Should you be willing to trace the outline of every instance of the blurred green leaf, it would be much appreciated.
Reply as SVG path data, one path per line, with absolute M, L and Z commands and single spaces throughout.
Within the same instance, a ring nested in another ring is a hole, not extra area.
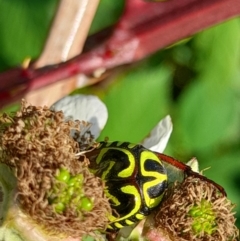
M 167 105 L 169 97 L 169 80 L 171 73 L 170 69 L 163 65 L 160 68 L 160 65 L 154 66 L 141 65 L 140 68 L 135 68 L 124 75 L 120 76 L 118 80 L 114 85 L 107 93 L 103 100 L 105 101 L 109 112 L 109 118 L 106 126 L 99 139 L 103 139 L 107 136 L 112 140 L 140 142 L 160 120 L 165 115 L 167 115 Z
M 12 0 L 10 1 L 0 0 L 0 7 L 1 11 L 0 18 L 0 44 L 1 48 L 0 57 L 0 69 L 20 64 L 26 57 L 36 58 L 39 54 L 43 46 L 45 39 L 47 35 L 49 26 L 54 15 L 55 10 L 58 2 L 57 0 L 49 1 L 33 0 Z
M 101 30 L 102 29 L 110 26 L 117 22 L 117 21 L 121 15 L 124 5 L 124 1 L 122 0 L 115 1 L 109 0 L 101 0 L 100 2 L 93 21 L 90 30 L 90 34 L 96 33 L 96 32 Z
M 229 21 L 221 24 L 209 29 L 198 35 L 194 39 L 194 49 L 196 56 L 196 61 L 195 65 L 200 74 L 200 78 L 204 81 L 208 81 L 215 82 L 215 84 L 226 84 L 228 87 L 232 82 L 235 77 L 236 79 L 236 74 L 239 73 L 239 64 L 240 42 L 240 22 L 238 18 Z
M 0 109 L 0 114 L 4 113 L 8 113 L 8 114 L 16 112 L 20 109 L 20 103 L 13 103 L 15 104 L 10 104 L 10 105 L 3 107 L 5 108 Z
M 219 142 L 225 134 L 228 128 L 232 123 L 232 119 L 236 111 L 235 105 L 236 101 L 236 97 L 233 88 L 233 83 L 238 76 L 239 68 L 239 60 L 240 34 L 239 23 L 237 19 L 235 19 L 204 32 L 196 38 L 196 56 L 197 54 L 196 67 L 200 72 L 198 77 L 188 89 L 183 93 L 180 101 L 179 118 L 179 123 L 184 132 L 187 143 L 192 149 L 198 150 L 204 148 L 209 148 Z
M 235 109 L 235 97 L 233 94 L 232 90 L 227 88 L 221 91 L 214 89 L 214 85 L 211 85 L 211 82 L 199 82 L 192 86 L 185 94 L 182 100 L 180 112 L 180 120 L 181 124 L 184 129 L 186 137 L 187 144 L 193 149 L 198 150 L 203 148 L 207 148 L 217 143 L 222 139 L 225 134 L 227 130 L 229 125 L 231 125 L 231 120 L 233 117 Z

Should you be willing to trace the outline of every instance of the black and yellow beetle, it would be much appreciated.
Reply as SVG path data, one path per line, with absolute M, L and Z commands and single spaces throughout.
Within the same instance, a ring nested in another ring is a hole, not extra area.
M 119 142 L 101 142 L 97 148 L 91 151 L 86 154 L 90 161 L 90 169 L 105 182 L 106 186 L 106 194 L 110 201 L 113 209 L 115 211 L 109 219 L 111 223 L 108 228 L 115 231 L 122 228 L 122 227 L 134 224 L 149 215 L 152 210 L 158 206 L 161 201 L 165 191 L 170 183 L 176 181 L 183 181 L 186 175 L 194 175 L 213 183 L 221 192 L 225 194 L 224 189 L 220 186 L 212 181 L 201 175 L 192 171 L 190 167 L 174 159 L 163 154 L 153 152 L 138 144 L 132 144 L 128 142 Z

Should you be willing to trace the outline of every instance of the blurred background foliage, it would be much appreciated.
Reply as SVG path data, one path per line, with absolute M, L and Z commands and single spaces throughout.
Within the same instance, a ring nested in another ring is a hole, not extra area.
M 163 117 L 170 113 L 173 124 L 173 132 L 165 153 L 185 162 L 193 157 L 197 157 L 201 169 L 211 168 L 203 172 L 205 175 L 222 185 L 226 190 L 230 199 L 237 204 L 236 208 L 238 221 L 238 228 L 240 226 L 240 79 L 240 19 L 236 18 L 203 31 L 188 39 L 156 53 L 144 60 L 134 64 L 115 69 L 108 79 L 97 85 L 77 90 L 73 93 L 85 93 L 96 94 L 106 103 L 109 113 L 108 122 L 99 139 L 103 139 L 107 136 L 111 140 L 118 140 L 136 142 L 140 142 Z M 27 57 L 36 58 L 40 53 L 57 5 L 57 1 L 26 0 L 22 1 L 16 0 L 8 1 L 0 0 L 0 44 L 1 48 L 0 57 L 0 71 L 20 63 Z M 101 0 L 99 7 L 91 28 L 90 33 L 94 33 L 116 22 L 122 12 L 124 1 Z M 10 106 L 3 111 L 9 111 L 16 106 Z

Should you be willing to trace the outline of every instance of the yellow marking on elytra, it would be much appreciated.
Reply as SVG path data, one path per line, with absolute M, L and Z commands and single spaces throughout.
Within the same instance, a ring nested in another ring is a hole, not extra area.
M 99 155 L 97 157 L 96 162 L 98 165 L 101 161 L 103 156 L 109 149 L 110 148 L 102 148 L 100 151 Z
M 119 224 L 121 223 L 115 222 L 114 225 L 118 228 L 120 229 L 123 228 L 123 225 Z
M 134 216 L 139 220 L 142 220 L 145 216 L 142 214 L 138 213 Z
M 123 143 L 124 142 L 120 142 L 120 141 L 116 143 L 117 148 L 118 147 L 122 145 Z
M 117 206 L 121 204 L 117 198 L 109 193 L 108 189 L 104 189 L 104 191 L 106 195 L 114 204 L 115 205 Z
M 128 150 L 122 149 L 118 149 L 120 150 L 126 154 L 128 156 L 129 166 L 120 172 L 119 171 L 118 176 L 123 178 L 126 177 L 130 177 L 132 174 L 135 168 L 135 164 L 136 164 L 134 155 L 130 152 Z
M 138 191 L 135 186 L 129 185 L 127 185 L 123 187 L 122 186 L 121 191 L 127 194 L 131 194 L 135 196 L 135 203 L 134 201 L 135 205 L 134 208 L 129 213 L 122 217 L 117 218 L 116 216 L 115 218 L 115 222 L 116 221 L 118 222 L 122 220 L 125 220 L 131 217 L 136 214 L 139 210 L 141 206 L 141 197 Z M 114 220 L 110 220 L 110 221 L 114 221 Z
M 136 145 L 137 144 L 129 143 L 128 146 L 129 149 L 131 149 L 135 147 Z
M 126 219 L 125 222 L 127 225 L 131 225 L 135 223 L 134 222 L 128 219 Z
M 143 194 L 139 193 L 138 189 L 133 185 L 129 184 L 122 187 L 118 190 L 125 194 L 133 195 L 135 199 L 132 204 L 133 207 L 131 211 L 124 216 L 116 216 L 110 215 L 109 220 L 112 224 L 109 224 L 110 229 L 114 226 L 121 229 L 124 225 L 119 222 L 124 221 L 126 225 L 130 225 L 135 223 L 129 219 L 134 218 L 140 220 L 146 217 L 140 212 L 142 203 L 142 198 L 144 198 L 144 202 L 147 208 L 153 208 L 159 204 L 161 200 L 163 195 L 161 195 L 155 198 L 151 198 L 148 193 L 149 193 L 150 188 L 154 188 L 154 186 L 158 185 L 167 180 L 167 176 L 164 172 L 160 173 L 156 170 L 149 171 L 145 169 L 145 162 L 149 160 L 156 163 L 161 166 L 163 166 L 161 160 L 152 152 L 147 150 L 145 151 L 141 151 L 140 158 L 139 162 L 140 162 L 139 166 L 142 176 L 147 177 L 151 177 L 151 181 L 146 181 L 143 183 L 142 190 Z M 118 173 L 115 173 L 116 178 L 131 178 L 132 175 L 135 169 L 138 164 L 138 160 L 136 160 L 135 156 L 131 149 L 137 145 L 129 143 L 126 148 L 121 146 L 125 143 L 121 142 L 111 143 L 106 143 L 101 146 L 100 151 L 97 157 L 96 162 L 98 165 L 103 159 L 108 162 L 108 165 L 102 173 L 102 179 L 105 179 L 114 167 L 115 163 L 119 161 L 117 155 L 113 154 L 113 159 L 109 158 L 108 161 L 108 151 L 115 150 L 120 152 L 120 159 L 123 152 L 126 156 L 126 160 L 123 160 L 127 167 L 122 170 L 119 168 L 113 171 L 118 171 Z M 113 207 L 114 205 L 118 206 L 121 205 L 122 200 L 118 200 L 118 198 L 110 194 L 109 190 L 105 190 L 106 195 L 113 203 Z
M 109 163 L 107 170 L 106 170 L 102 173 L 102 177 L 101 177 L 104 181 L 107 175 L 110 171 L 114 165 L 115 163 L 115 162 L 110 160 Z
M 148 189 L 155 186 L 156 185 L 167 180 L 167 175 L 164 173 L 162 174 L 156 171 L 146 171 L 144 167 L 144 163 L 149 159 L 153 161 L 155 161 L 160 165 L 162 166 L 163 165 L 161 161 L 153 152 L 149 151 L 143 151 L 141 154 L 140 160 L 141 172 L 143 176 L 150 177 L 154 177 L 155 179 L 144 183 L 143 185 L 143 189 L 144 197 L 146 205 L 150 208 L 156 207 L 160 202 L 162 198 L 162 194 L 158 197 L 154 198 L 150 198 L 148 194 Z
M 128 158 L 129 166 L 123 170 L 118 173 L 118 177 L 123 177 L 121 178 L 129 177 L 131 176 L 134 170 L 135 166 L 135 158 L 133 154 L 129 151 L 122 148 L 112 147 L 105 147 L 107 148 L 102 148 L 96 160 L 96 162 L 98 165 L 101 161 L 104 155 L 105 154 L 110 150 L 117 150 L 126 154 Z M 108 171 L 112 168 L 113 164 L 110 169 L 106 170 Z M 105 175 L 106 177 L 106 174 Z

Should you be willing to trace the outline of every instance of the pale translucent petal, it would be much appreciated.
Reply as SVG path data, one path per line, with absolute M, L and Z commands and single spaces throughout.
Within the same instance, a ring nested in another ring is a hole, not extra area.
M 88 122 L 91 123 L 90 131 L 94 136 L 96 138 L 98 137 L 101 131 L 104 127 L 106 123 L 108 116 L 108 114 L 107 109 L 105 105 L 98 97 L 91 95 L 82 95 L 78 94 L 78 95 L 71 96 L 67 96 L 61 99 L 54 104 L 53 104 L 51 108 L 55 110 L 61 110 L 63 111 L 65 116 L 69 119 L 70 118 L 74 120 L 78 120 L 82 121 L 83 120 Z
M 172 127 L 172 122 L 170 116 L 168 115 L 158 123 L 156 127 L 151 131 L 150 136 L 151 137 L 146 138 L 143 143 L 143 146 L 153 151 L 159 152 L 163 152 L 166 146 L 172 131 L 173 125 Z
M 191 167 L 193 171 L 199 173 L 199 165 L 198 161 L 195 157 L 193 158 L 185 164 L 187 164 L 187 165 Z

